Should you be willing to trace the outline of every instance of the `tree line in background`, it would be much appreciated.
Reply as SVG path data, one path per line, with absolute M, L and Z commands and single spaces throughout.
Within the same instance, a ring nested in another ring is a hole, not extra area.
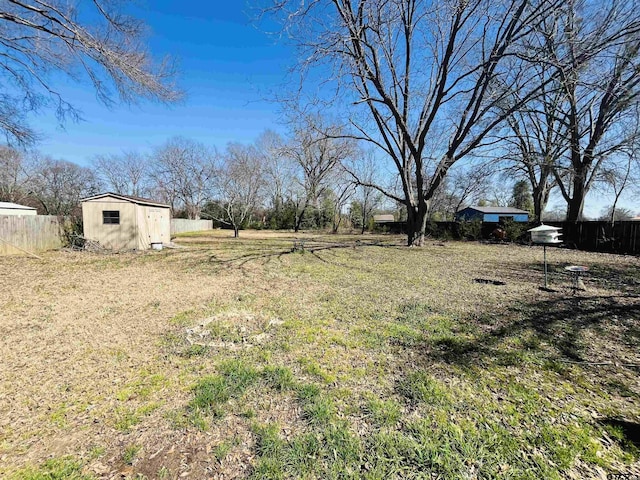
M 0 200 L 34 206 L 40 214 L 80 217 L 80 199 L 105 191 L 161 201 L 170 205 L 174 216 L 192 219 L 212 219 L 215 225 L 234 229 L 236 236 L 243 227 L 298 230 L 327 229 L 336 232 L 341 227 L 365 231 L 372 228 L 374 213 L 391 213 L 397 221 L 407 221 L 404 204 L 388 201 L 377 186 L 386 183 L 392 188 L 393 174 L 383 179 L 373 151 L 364 151 L 358 142 L 341 134 L 338 127 L 317 116 L 308 116 L 292 125 L 286 137 L 267 130 L 251 144 L 231 143 L 221 152 L 200 142 L 182 137 L 175 137 L 145 153 L 131 151 L 94 157 L 88 166 L 51 158 L 36 151 L 15 149 L 5 145 L 0 148 Z M 491 161 L 454 169 L 445 177 L 432 197 L 428 221 L 453 221 L 457 211 L 469 205 L 512 206 L 534 213 L 534 198 L 529 184 L 524 178 L 506 186 L 512 167 Z M 552 212 L 548 219 L 561 219 L 561 213 Z
M 233 228 L 237 234 L 239 229 L 249 227 L 284 229 L 337 229 L 348 222 L 364 230 L 371 222 L 372 216 L 382 205 L 380 196 L 372 192 L 371 188 L 356 184 L 343 167 L 347 162 L 354 168 L 361 168 L 355 142 L 328 138 L 317 132 L 320 119 L 314 118 L 306 120 L 293 128 L 287 140 L 268 130 L 251 144 L 230 143 L 222 153 L 202 143 L 184 137 L 174 137 L 146 154 L 134 151 L 93 158 L 89 166 L 80 166 L 69 161 L 53 159 L 36 151 L 16 149 L 5 145 L 0 148 L 0 201 L 19 203 L 35 207 L 42 214 L 80 217 L 80 199 L 105 191 L 162 201 L 170 205 L 174 216 L 192 219 L 213 219 L 215 224 Z
M 428 220 L 450 220 L 457 209 L 470 204 L 512 205 L 532 211 L 534 219 L 540 220 L 554 191 L 566 202 L 566 211 L 558 214 L 573 222 L 582 219 L 586 194 L 600 188 L 613 194 L 614 202 L 604 215 L 613 221 L 623 213 L 617 204 L 624 190 L 638 183 L 640 64 L 640 11 L 631 0 L 341 0 L 309 3 L 304 0 L 260 0 L 263 16 L 280 21 L 284 35 L 301 53 L 296 69 L 304 85 L 319 79 L 321 86 L 278 96 L 285 106 L 290 127 L 285 139 L 269 131 L 251 144 L 231 143 L 221 152 L 188 138 L 172 138 L 148 154 L 132 152 L 94 158 L 89 168 L 27 150 L 5 147 L 0 152 L 0 200 L 28 203 L 47 214 L 66 215 L 77 213 L 79 199 L 103 189 L 136 196 L 150 196 L 168 203 L 176 214 L 192 218 L 210 218 L 237 231 L 248 225 L 276 228 L 330 228 L 336 231 L 346 217 L 356 228 L 365 229 L 375 211 L 395 211 L 396 218 L 407 221 L 408 245 L 422 245 Z M 0 126 L 10 144 L 24 147 L 36 143 L 37 134 L 28 123 L 28 114 L 52 108 L 62 120 L 80 115 L 56 90 L 52 78 L 59 76 L 92 84 L 102 103 L 133 102 L 143 98 L 169 103 L 181 98 L 170 59 L 155 63 L 144 47 L 145 24 L 124 14 L 121 2 L 95 1 L 80 5 L 54 0 L 47 2 L 11 1 L 2 6 Z

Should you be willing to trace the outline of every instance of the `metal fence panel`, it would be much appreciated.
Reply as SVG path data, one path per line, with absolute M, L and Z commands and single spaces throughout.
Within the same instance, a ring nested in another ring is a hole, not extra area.
M 173 218 L 175 219 L 171 219 L 171 235 L 180 233 L 200 231 L 209 230 L 213 229 L 213 220 L 199 220 L 179 219 Z

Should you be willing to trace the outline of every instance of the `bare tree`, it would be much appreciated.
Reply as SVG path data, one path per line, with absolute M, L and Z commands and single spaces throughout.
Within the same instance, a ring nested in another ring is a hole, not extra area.
M 158 193 L 169 203 L 174 211 L 184 208 L 188 219 L 199 219 L 201 210 L 204 205 L 211 197 L 211 193 L 215 172 L 215 164 L 216 152 L 201 143 L 182 137 L 175 137 L 156 149 L 152 156 L 152 163 L 150 176 Z
M 350 120 L 355 137 L 371 143 L 385 152 L 395 165 L 402 187 L 401 195 L 381 187 L 379 191 L 407 207 L 408 245 L 422 245 L 430 202 L 451 166 L 481 146 L 486 137 L 510 114 L 510 110 L 497 113 L 494 107 L 505 99 L 505 91 L 520 90 L 523 103 L 536 93 L 531 78 L 534 73 L 522 68 L 515 59 L 522 42 L 553 9 L 560 2 L 555 0 L 508 0 L 489 2 L 485 0 L 442 0 L 437 2 L 416 0 L 334 0 L 327 2 L 306 2 L 302 0 L 281 0 L 271 3 L 270 9 L 284 21 L 288 36 L 294 39 L 302 51 L 303 67 L 322 63 L 331 65 L 338 91 L 345 94 L 344 103 L 355 105 Z
M 29 165 L 29 156 L 26 152 L 6 146 L 0 146 L 0 201 L 20 203 L 28 194 L 28 184 L 31 173 Z
M 244 226 L 259 203 L 264 189 L 265 179 L 262 157 L 254 146 L 232 143 L 227 146 L 226 153 L 222 157 L 215 179 L 217 199 L 223 215 L 219 216 L 214 212 L 205 212 L 215 219 L 232 227 L 234 231 L 234 237 L 238 237 L 240 228 Z
M 613 224 L 614 222 L 619 221 L 624 221 L 631 220 L 634 216 L 633 212 L 627 208 L 611 205 L 611 206 L 602 208 L 601 214 L 598 220 L 603 221 L 607 221 Z
M 340 227 L 343 217 L 343 211 L 349 201 L 355 193 L 356 185 L 345 170 L 340 167 L 332 176 L 329 182 L 330 187 L 325 192 L 325 201 L 330 202 L 331 208 L 331 219 L 332 233 L 337 233 Z
M 92 170 L 64 160 L 55 160 L 49 157 L 38 158 L 34 172 L 29 181 L 30 190 L 29 194 L 37 200 L 40 206 L 38 210 L 47 215 L 60 215 L 65 216 L 77 214 L 81 198 L 98 193 L 100 185 Z
M 293 228 L 295 232 L 299 231 L 302 225 L 307 208 L 309 204 L 309 197 L 307 193 L 304 173 L 300 165 L 292 161 L 290 164 L 290 170 L 288 170 L 289 177 L 289 181 L 286 185 L 284 192 L 284 197 L 285 207 L 293 210 Z
M 640 13 L 632 0 L 581 1 L 571 0 L 546 17 L 536 44 L 530 45 L 531 61 L 539 65 L 543 64 L 553 71 L 553 77 L 557 79 L 560 96 L 553 104 L 550 115 L 554 120 L 554 135 L 560 133 L 562 138 L 560 154 L 554 161 L 553 173 L 561 193 L 568 205 L 567 220 L 573 222 L 581 219 L 586 195 L 598 179 L 599 170 L 606 165 L 607 160 L 633 143 L 638 136 L 636 109 L 640 91 Z
M 463 166 L 459 163 L 451 170 L 432 197 L 429 214 L 429 218 L 432 219 L 438 213 L 441 219 L 449 221 L 453 220 L 457 211 L 466 206 L 479 202 L 492 188 L 492 181 L 496 167 L 493 161 L 483 163 L 476 163 Z
M 555 70 L 543 63 L 533 65 L 539 73 L 541 86 L 539 94 L 523 105 L 519 92 L 513 91 L 505 101 L 503 108 L 512 110 L 512 115 L 507 118 L 507 130 L 499 132 L 506 143 L 506 152 L 507 174 L 518 177 L 524 177 L 530 184 L 532 193 L 534 220 L 540 221 L 552 191 L 557 185 L 557 178 L 554 174 L 557 163 L 566 153 L 569 147 L 566 141 L 568 132 L 566 124 L 558 113 L 564 97 L 558 78 L 554 77 Z M 513 105 L 521 105 L 514 110 Z
M 382 200 L 382 194 L 373 186 L 382 184 L 381 176 L 376 166 L 375 152 L 371 150 L 365 153 L 357 154 L 353 154 L 352 158 L 342 162 L 346 172 L 350 175 L 355 187 L 354 196 L 354 201 L 358 204 L 357 210 L 359 217 L 357 220 L 360 226 L 363 235 L 376 208 L 378 208 Z
M 267 131 L 261 135 L 255 143 L 257 151 L 263 158 L 263 164 L 265 180 L 265 193 L 267 202 L 271 209 L 272 217 L 276 228 L 288 227 L 293 228 L 300 224 L 303 210 L 306 200 L 304 184 L 304 175 L 301 167 L 293 156 L 287 154 L 291 148 L 283 138 L 271 131 Z M 293 219 L 288 217 L 293 211 Z
M 298 182 L 302 182 L 304 189 L 304 198 L 298 197 L 298 206 L 296 214 L 296 220 L 294 228 L 296 232 L 300 229 L 305 214 L 311 206 L 315 216 L 319 211 L 319 201 L 321 197 L 330 186 L 332 178 L 340 167 L 342 161 L 350 157 L 354 151 L 354 145 L 352 140 L 343 138 L 340 128 L 334 125 L 325 125 L 325 121 L 317 116 L 306 116 L 293 125 L 293 133 L 291 141 L 283 147 L 283 154 L 294 162 L 299 168 L 296 177 Z M 300 194 L 299 189 L 295 193 Z
M 634 167 L 638 168 L 635 161 L 635 151 L 631 150 L 627 155 L 620 155 L 619 161 L 615 165 L 604 167 L 600 173 L 601 178 L 603 183 L 607 185 L 613 192 L 613 202 L 609 210 L 609 221 L 612 223 L 620 217 L 617 211 L 619 200 L 628 185 L 632 182 L 634 178 L 638 179 L 638 173 Z
M 284 154 L 284 139 L 279 135 L 273 131 L 267 130 L 261 134 L 255 143 L 256 153 L 263 158 L 263 165 L 267 195 L 272 209 L 277 210 L 282 207 L 288 186 L 292 180 L 292 171 L 293 163 Z
M 0 75 L 4 89 L 0 97 L 0 128 L 10 142 L 31 143 L 37 139 L 37 133 L 28 125 L 27 113 L 53 108 L 61 121 L 67 118 L 80 119 L 80 114 L 55 88 L 56 81 L 61 75 L 73 81 L 88 81 L 95 89 L 98 99 L 107 105 L 111 105 L 118 99 L 128 104 L 142 98 L 170 102 L 180 99 L 180 94 L 173 85 L 174 69 L 168 58 L 155 65 L 143 43 L 145 28 L 143 23 L 124 14 L 123 3 L 106 0 L 95 0 L 88 2 L 70 2 L 66 0 L 11 0 L 2 2 L 0 9 Z
M 93 161 L 93 166 L 98 176 L 107 187 L 115 193 L 143 197 L 149 195 L 150 191 L 150 174 L 149 161 L 148 157 L 138 152 L 132 151 L 128 151 L 118 155 L 101 155 L 96 157 Z

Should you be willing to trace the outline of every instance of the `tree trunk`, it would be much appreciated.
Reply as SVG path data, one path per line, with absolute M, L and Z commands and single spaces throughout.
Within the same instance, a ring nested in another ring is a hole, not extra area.
M 332 232 L 333 234 L 337 234 L 342 220 L 342 217 L 339 215 L 337 218 L 337 222 L 334 217 L 334 219 L 332 227 Z
M 423 205 L 415 206 L 411 205 L 407 205 L 407 245 L 410 246 L 422 247 L 424 245 L 424 241 L 426 226 L 428 206 L 424 201 Z
M 325 224 L 323 223 L 322 212 L 319 208 L 314 206 L 313 209 L 313 222 L 316 229 L 321 229 L 325 227 Z
M 303 220 L 308 204 L 306 202 L 305 205 L 302 209 L 298 216 L 298 210 L 296 206 L 296 215 L 294 227 L 294 232 L 297 232 L 296 233 L 300 230 L 301 224 Z
M 617 207 L 617 204 L 621 195 L 622 191 L 621 189 L 619 192 L 617 192 L 614 198 L 614 201 L 611 208 L 610 223 L 613 225 L 615 222 L 615 215 Z
M 567 221 L 570 222 L 575 223 L 582 220 L 583 209 L 585 197 L 587 192 L 585 184 L 580 175 L 577 173 L 573 181 L 573 196 L 568 200 Z
M 239 236 L 239 227 L 238 227 L 234 225 L 234 238 L 238 238 Z
M 542 214 L 548 202 L 549 198 L 549 189 L 545 187 L 540 186 L 533 189 L 532 193 L 534 205 L 534 222 L 542 222 Z

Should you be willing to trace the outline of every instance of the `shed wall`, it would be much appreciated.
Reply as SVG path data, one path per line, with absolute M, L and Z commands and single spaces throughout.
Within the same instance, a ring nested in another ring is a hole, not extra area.
M 171 239 L 171 227 L 170 208 L 166 208 L 146 205 L 136 205 L 136 212 L 138 229 L 137 240 L 137 248 L 142 249 L 149 249 L 152 243 L 161 243 L 168 244 Z
M 103 198 L 98 201 L 87 201 L 82 203 L 84 237 L 90 240 L 98 242 L 104 247 L 119 250 L 140 248 L 138 246 L 136 204 L 113 198 Z M 120 211 L 120 224 L 116 225 L 110 224 L 103 224 L 103 210 Z
M 524 223 L 528 222 L 528 214 L 511 214 L 507 213 L 503 214 L 495 214 L 484 214 L 484 217 L 483 221 L 489 223 L 498 223 L 501 217 L 505 218 L 512 218 L 516 222 L 524 222 Z
M 0 208 L 0 216 L 4 215 L 9 216 L 21 216 L 26 215 L 33 216 L 37 214 L 36 210 L 30 209 L 16 209 L 4 208 Z

